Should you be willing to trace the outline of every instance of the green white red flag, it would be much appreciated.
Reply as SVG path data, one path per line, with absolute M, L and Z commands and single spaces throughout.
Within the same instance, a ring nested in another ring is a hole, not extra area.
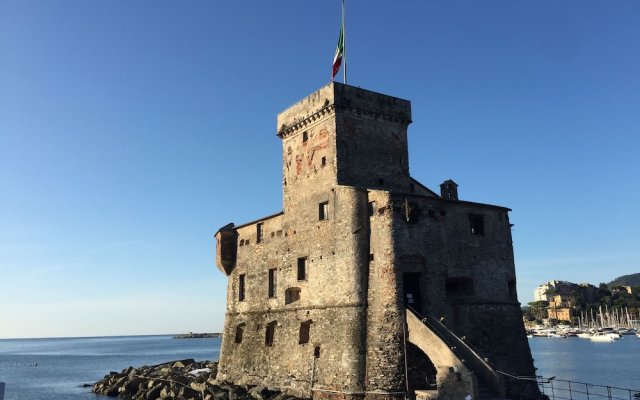
M 340 31 L 338 42 L 335 54 L 333 61 L 332 74 L 332 80 L 334 79 L 340 68 L 342 61 L 344 53 L 344 24 L 342 24 Z

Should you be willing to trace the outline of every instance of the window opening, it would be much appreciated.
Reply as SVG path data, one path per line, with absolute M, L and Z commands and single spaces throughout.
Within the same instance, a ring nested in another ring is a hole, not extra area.
M 374 215 L 375 207 L 376 204 L 375 201 L 370 201 L 369 203 L 368 201 L 368 206 L 367 208 L 369 217 L 371 217 Z
M 309 321 L 305 321 L 300 324 L 299 339 L 299 344 L 305 344 L 309 342 L 310 333 L 310 329 L 312 321 L 313 320 L 307 320 Z
M 256 241 L 257 243 L 261 243 L 263 240 L 263 223 L 258 223 L 256 226 Z
M 273 322 L 268 323 L 266 327 L 265 340 L 265 346 L 269 347 L 273 346 L 275 333 L 276 321 L 271 321 Z
M 473 295 L 474 291 L 473 281 L 471 278 L 463 277 L 457 277 L 455 278 L 447 278 L 445 288 L 447 296 L 451 296 L 453 297 Z
M 245 327 L 245 323 L 240 323 L 236 328 L 235 339 L 235 343 L 238 343 L 236 344 L 242 343 L 243 338 L 243 334 Z
M 470 214 L 469 217 L 470 226 L 470 230 L 471 234 L 478 235 L 484 235 L 484 219 L 483 215 L 478 215 Z
M 319 204 L 319 220 L 327 220 L 329 219 L 328 202 L 323 202 Z
M 245 299 L 245 274 L 241 274 L 240 276 L 239 274 L 239 280 L 238 299 L 240 301 L 244 301 Z
M 303 140 L 303 144 L 305 142 L 307 142 L 308 138 L 308 132 L 306 131 L 304 131 L 302 136 Z
M 318 345 L 319 346 L 315 346 L 314 351 L 314 358 L 319 358 L 320 356 L 320 346 Z
M 268 274 L 268 297 L 271 298 L 275 297 L 276 289 L 276 283 L 277 269 L 269 269 Z
M 323 156 L 321 159 L 321 165 L 322 167 L 326 166 L 326 157 Z
M 307 267 L 307 263 L 308 259 L 306 257 L 302 258 L 298 258 L 297 265 L 297 280 L 301 281 L 302 280 L 306 280 L 307 276 L 306 273 Z
M 297 287 L 290 287 L 292 288 L 287 288 L 285 291 L 285 305 L 288 304 L 295 302 L 300 300 L 300 297 L 301 289 Z

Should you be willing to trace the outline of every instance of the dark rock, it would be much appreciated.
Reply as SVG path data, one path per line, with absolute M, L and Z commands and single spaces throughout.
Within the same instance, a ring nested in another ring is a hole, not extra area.
M 178 374 L 174 374 L 170 376 L 170 379 L 175 382 L 177 382 L 184 385 L 189 385 L 190 381 L 191 380 L 184 375 Z
M 190 387 L 182 387 L 179 392 L 180 396 L 186 400 L 187 399 L 193 399 L 200 398 L 200 392 L 199 392 L 195 390 Z
M 159 398 L 163 387 L 164 386 L 160 383 L 159 383 L 148 391 L 147 391 L 145 395 L 145 399 L 150 400 L 154 400 Z
M 124 385 L 124 389 L 126 393 L 132 394 L 138 391 L 140 386 L 144 383 L 144 379 L 139 377 L 135 377 L 125 383 Z
M 214 400 L 229 400 L 229 392 L 227 391 L 218 391 L 220 392 L 216 392 L 213 396 Z
M 115 385 L 111 385 L 103 392 L 105 395 L 115 397 L 119 394 L 119 387 Z

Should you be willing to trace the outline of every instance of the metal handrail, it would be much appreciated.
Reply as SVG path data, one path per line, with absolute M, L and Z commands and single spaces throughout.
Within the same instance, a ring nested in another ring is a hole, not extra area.
M 465 357 L 458 350 L 457 345 L 460 344 L 468 348 L 478 361 L 482 363 L 486 368 L 494 372 L 496 372 L 491 365 L 487 362 L 485 357 L 483 357 L 480 351 L 473 347 L 470 343 L 459 337 L 443 324 L 432 317 L 432 320 L 419 314 L 415 309 L 407 305 L 406 307 L 410 310 L 442 340 L 447 344 L 450 348 L 459 358 L 463 359 Z M 452 343 L 441 331 L 445 331 L 450 335 L 456 339 L 457 343 Z
M 584 399 L 588 400 L 595 399 L 622 400 L 640 400 L 640 389 L 621 388 L 613 386 L 593 384 L 584 382 L 558 379 L 554 376 L 547 378 L 537 375 L 536 377 L 520 376 L 516 376 L 497 370 L 498 373 L 508 376 L 513 379 L 518 380 L 537 381 L 542 393 L 550 397 L 551 400 L 559 399 L 560 400 L 577 400 Z M 625 392 L 625 397 L 617 397 L 623 395 L 618 392 Z M 550 393 L 544 392 L 547 388 L 551 389 Z M 596 388 L 596 391 L 589 391 L 589 388 Z M 582 385 L 584 385 L 584 389 L 580 390 Z M 555 384 L 554 383 L 560 384 L 560 386 Z
M 551 400 L 599 400 L 603 399 L 612 400 L 636 400 L 640 399 L 640 389 L 621 388 L 613 386 L 593 384 L 584 382 L 556 379 L 556 377 L 546 378 L 538 376 L 538 384 L 542 393 L 550 397 Z
M 476 375 L 484 379 L 496 392 L 500 396 L 504 396 L 504 383 L 501 378 L 491 366 L 472 348 L 464 341 L 456 335 L 443 324 L 432 317 L 423 317 L 411 307 L 407 305 L 407 309 L 411 311 L 454 352 L 455 355 L 462 360 L 466 360 L 467 365 L 472 367 Z M 451 343 L 453 339 L 456 343 Z

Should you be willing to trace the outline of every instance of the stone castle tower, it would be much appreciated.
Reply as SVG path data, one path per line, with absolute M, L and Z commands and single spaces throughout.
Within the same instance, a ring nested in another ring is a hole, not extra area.
M 536 384 L 512 377 L 535 375 L 517 299 L 515 269 L 507 208 L 459 200 L 456 182 L 444 181 L 440 196 L 409 176 L 407 128 L 411 121 L 411 109 L 408 101 L 333 82 L 278 115 L 277 130 L 283 148 L 283 211 L 259 220 L 237 226 L 230 224 L 217 231 L 217 267 L 228 276 L 227 305 L 218 376 L 220 380 L 279 388 L 303 397 L 374 398 L 434 397 L 462 399 L 468 394 L 477 397 L 535 398 L 538 393 Z

